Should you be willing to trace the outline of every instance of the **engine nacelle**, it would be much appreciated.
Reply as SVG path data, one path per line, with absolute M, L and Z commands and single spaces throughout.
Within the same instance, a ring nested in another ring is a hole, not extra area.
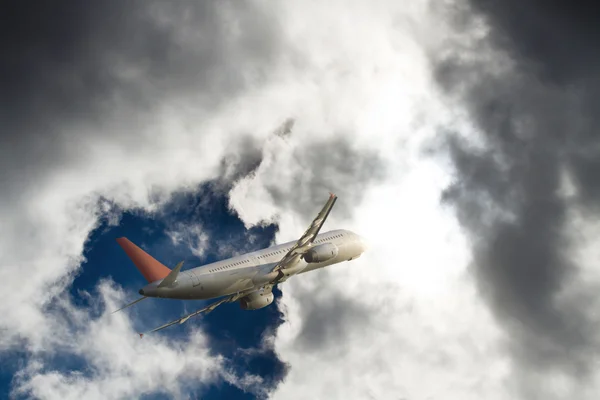
M 239 300 L 240 306 L 243 310 L 254 310 L 262 308 L 267 306 L 271 304 L 274 300 L 274 296 L 272 292 L 268 293 L 264 293 L 261 291 L 259 292 L 254 292 L 244 297 Z
M 308 263 L 318 263 L 330 260 L 338 255 L 338 248 L 335 244 L 329 243 L 324 243 L 316 246 L 312 248 L 304 254 L 304 260 Z

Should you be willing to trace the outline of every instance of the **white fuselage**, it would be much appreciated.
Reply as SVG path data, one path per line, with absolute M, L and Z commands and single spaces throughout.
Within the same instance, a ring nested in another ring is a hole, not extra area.
M 249 292 L 259 289 L 270 281 L 270 276 L 274 267 L 285 255 L 296 242 L 295 241 L 274 246 L 213 263 L 182 272 L 178 275 L 176 283 L 172 287 L 157 288 L 161 281 L 152 282 L 140 291 L 144 296 L 180 299 L 209 299 L 244 292 Z M 323 262 L 309 263 L 301 259 L 295 269 L 294 274 L 307 272 L 334 264 L 358 258 L 365 250 L 364 240 L 356 234 L 347 230 L 335 230 L 317 235 L 314 241 L 314 246 L 327 243 L 334 244 L 338 250 L 337 256 Z

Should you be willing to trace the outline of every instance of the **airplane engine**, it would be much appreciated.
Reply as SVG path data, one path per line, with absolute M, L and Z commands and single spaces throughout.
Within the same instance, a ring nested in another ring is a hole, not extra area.
M 265 307 L 269 305 L 273 302 L 274 298 L 273 293 L 266 293 L 266 294 L 261 291 L 252 293 L 244 297 L 239 300 L 240 306 L 243 310 L 254 310 L 259 309 Z
M 326 261 L 332 259 L 338 255 L 338 248 L 335 244 L 329 243 L 324 243 L 326 244 L 321 244 L 314 247 L 304 254 L 304 260 L 308 263 L 318 263 Z

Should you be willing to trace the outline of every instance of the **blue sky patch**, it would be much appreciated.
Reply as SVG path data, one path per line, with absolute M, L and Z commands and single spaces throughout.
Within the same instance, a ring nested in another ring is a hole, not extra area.
M 129 301 L 139 297 L 137 291 L 147 283 L 115 241 L 117 237 L 125 236 L 166 265 L 172 268 L 179 261 L 185 261 L 184 270 L 232 256 L 236 252 L 241 253 L 267 247 L 273 242 L 277 228 L 274 224 L 246 229 L 237 215 L 228 208 L 227 191 L 212 183 L 199 186 L 196 190 L 176 193 L 162 209 L 152 214 L 136 210 L 121 212 L 120 222 L 116 227 L 111 225 L 108 218 L 101 218 L 101 223 L 89 236 L 84 252 L 85 260 L 70 289 L 70 294 L 75 304 L 93 313 L 100 312 L 92 307 L 93 299 L 98 297 L 97 284 L 101 279 L 112 279 L 127 292 Z M 182 338 L 194 327 L 200 326 L 207 336 L 212 354 L 220 354 L 228 360 L 227 367 L 240 376 L 247 374 L 260 375 L 267 387 L 275 387 L 285 376 L 288 367 L 278 359 L 273 349 L 263 345 L 263 337 L 267 334 L 272 334 L 282 322 L 282 315 L 274 304 L 263 309 L 251 311 L 243 311 L 237 303 L 223 305 L 208 315 L 196 317 L 183 326 L 174 326 L 158 333 L 173 338 Z M 165 299 L 148 299 L 125 311 L 131 316 L 135 327 L 141 331 L 149 329 L 201 307 L 209 301 L 189 301 Z M 225 382 L 219 382 L 208 387 L 192 388 L 192 395 L 204 398 L 252 399 L 254 395 L 243 391 Z M 179 229 L 184 230 L 192 226 L 201 227 L 201 232 L 208 236 L 202 255 L 194 254 L 185 240 L 174 244 L 169 234 Z M 46 369 L 80 373 L 85 376 L 91 373 L 82 361 L 75 356 L 58 354 L 45 360 Z M 0 385 L 9 390 L 12 378 L 24 356 L 14 352 L 13 363 L 4 363 L 0 371 Z M 165 398 L 160 392 L 143 397 L 148 399 Z M 281 298 L 281 292 L 275 288 L 274 293 L 276 299 Z

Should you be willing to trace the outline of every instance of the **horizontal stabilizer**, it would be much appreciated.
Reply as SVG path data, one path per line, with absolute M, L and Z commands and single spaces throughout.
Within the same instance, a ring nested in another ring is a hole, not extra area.
M 184 262 L 185 261 L 181 261 L 163 280 L 158 286 L 158 288 L 167 287 L 173 285 L 176 281 L 181 268 L 183 266 Z
M 117 243 L 122 247 L 125 252 L 133 262 L 140 272 L 148 282 L 153 282 L 167 277 L 171 272 L 171 270 L 148 254 L 125 237 L 116 239 Z

